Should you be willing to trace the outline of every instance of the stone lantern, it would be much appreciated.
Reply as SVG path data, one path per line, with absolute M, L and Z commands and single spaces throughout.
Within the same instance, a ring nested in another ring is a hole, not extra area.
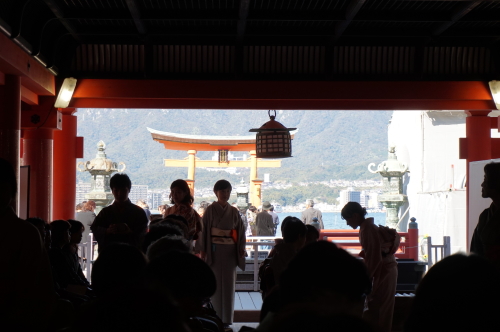
M 245 211 L 247 210 L 249 206 L 249 201 L 248 203 L 249 197 L 249 188 L 247 184 L 246 185 L 243 179 L 242 179 L 240 183 L 236 189 L 237 197 L 237 205 L 239 209 L 244 209 Z
M 95 201 L 96 205 L 95 211 L 96 215 L 106 206 L 112 202 L 114 198 L 109 185 L 111 174 L 115 172 L 123 172 L 126 167 L 123 162 L 117 163 L 106 158 L 105 148 L 106 148 L 105 144 L 102 140 L 97 143 L 98 151 L 95 158 L 89 161 L 78 163 L 77 167 L 80 172 L 88 171 L 92 175 L 91 184 L 91 191 L 87 194 L 85 194 L 85 199 Z M 117 169 L 120 165 L 124 167 Z
M 380 163 L 375 171 L 370 168 L 376 165 L 373 163 L 369 164 L 368 168 L 371 173 L 379 173 L 383 178 L 383 194 L 378 197 L 378 201 L 382 203 L 386 208 L 386 225 L 391 228 L 399 228 L 398 224 L 399 220 L 398 212 L 400 207 L 407 202 L 407 196 L 403 194 L 403 181 L 402 179 L 405 173 L 409 172 L 408 167 L 405 163 L 398 161 L 395 151 L 395 147 L 390 147 L 389 149 L 388 160 Z

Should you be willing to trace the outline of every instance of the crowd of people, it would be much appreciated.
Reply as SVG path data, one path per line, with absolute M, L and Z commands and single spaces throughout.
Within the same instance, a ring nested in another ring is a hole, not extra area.
M 340 213 L 350 227 L 360 228 L 361 260 L 330 242 L 320 240 L 320 231 L 323 227 L 321 215 L 310 203 L 301 219 L 289 216 L 280 223 L 273 217 L 271 204 L 264 201 L 261 212 L 251 210 L 249 215 L 229 204 L 232 187 L 227 180 L 218 180 L 213 187 L 217 200 L 210 204 L 205 202 L 195 211 L 192 206 L 193 199 L 186 181 L 177 180 L 172 183 L 170 198 L 172 206 L 164 208 L 162 217 L 154 219 L 146 213 L 147 206 L 134 205 L 128 198 L 132 182 L 126 174 L 116 174 L 109 180 L 115 201 L 95 215 L 95 202 L 88 201 L 78 210 L 75 220 L 54 220 L 49 223 L 39 218 L 19 219 L 11 206 L 18 190 L 14 170 L 5 160 L 0 159 L 0 220 L 4 234 L 0 243 L 0 327 L 6 331 L 173 331 L 186 332 L 209 331 L 220 332 L 230 330 L 233 323 L 236 269 L 245 269 L 246 239 L 251 223 L 255 222 L 258 235 L 273 236 L 279 223 L 283 237 L 277 241 L 259 272 L 264 295 L 260 323 L 255 331 L 315 331 L 391 331 L 397 275 L 397 264 L 394 256 L 399 239 L 380 236 L 380 230 L 359 204 L 350 201 Z M 474 247 L 478 255 L 455 254 L 436 263 L 425 276 L 416 290 L 413 304 L 404 331 L 496 331 L 500 326 L 497 320 L 500 272 L 495 260 L 496 240 L 492 232 L 498 224 L 491 224 L 496 217 L 500 194 L 500 166 L 495 166 L 494 171 L 488 170 L 483 185 L 483 196 L 493 198 L 493 204 L 481 221 L 474 235 Z M 90 276 L 84 276 L 77 247 L 90 228 L 98 244 L 99 252 Z

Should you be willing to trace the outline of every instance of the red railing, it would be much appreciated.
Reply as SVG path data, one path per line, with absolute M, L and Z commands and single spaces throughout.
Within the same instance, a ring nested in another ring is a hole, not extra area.
M 359 230 L 321 230 L 320 235 L 320 239 L 331 241 L 335 243 L 338 246 L 349 251 L 356 256 L 361 250 L 361 246 L 359 242 Z M 416 261 L 418 260 L 418 229 L 409 229 L 408 232 L 398 232 L 401 237 L 401 242 L 398 250 L 395 255 L 397 258 L 404 259 L 412 259 Z

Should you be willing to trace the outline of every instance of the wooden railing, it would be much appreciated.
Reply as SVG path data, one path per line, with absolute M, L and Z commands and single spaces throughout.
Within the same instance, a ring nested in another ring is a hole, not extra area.
M 334 242 L 338 246 L 357 256 L 357 255 L 361 250 L 361 246 L 359 242 L 359 230 L 321 230 L 320 235 L 320 239 Z M 416 261 L 418 260 L 418 228 L 413 229 L 409 229 L 408 232 L 398 232 L 401 237 L 401 242 L 398 250 L 395 255 L 398 259 L 412 259 Z
M 434 263 L 450 255 L 451 255 L 451 241 L 449 236 L 443 236 L 443 245 L 437 245 L 432 243 L 432 239 L 430 236 L 427 239 L 428 265 L 428 269 L 430 269 Z

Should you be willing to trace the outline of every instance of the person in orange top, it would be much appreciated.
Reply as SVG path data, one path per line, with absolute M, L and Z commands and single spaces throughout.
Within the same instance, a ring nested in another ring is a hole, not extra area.
M 187 182 L 181 179 L 173 181 L 170 187 L 170 194 L 169 198 L 174 205 L 166 209 L 163 214 L 164 218 L 171 214 L 175 215 L 179 215 L 185 218 L 188 223 L 188 238 L 191 240 L 196 240 L 202 230 L 201 218 L 197 212 L 192 208 L 192 204 L 195 198 L 191 194 Z

